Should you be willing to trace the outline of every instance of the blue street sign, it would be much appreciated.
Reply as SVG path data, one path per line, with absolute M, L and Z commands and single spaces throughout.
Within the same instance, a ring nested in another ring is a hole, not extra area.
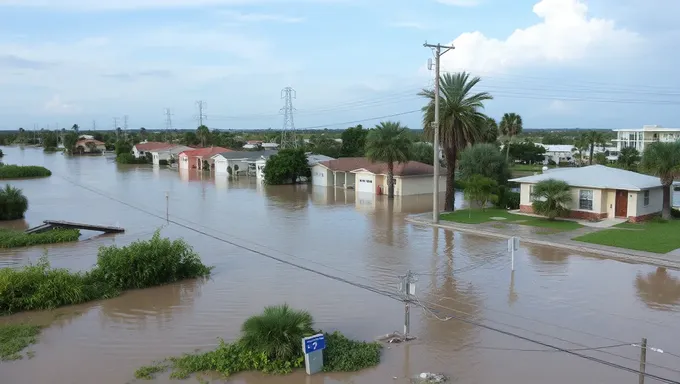
M 309 354 L 315 351 L 321 350 L 325 349 L 325 340 L 323 334 L 319 334 L 305 338 L 304 339 L 304 350 L 305 354 Z

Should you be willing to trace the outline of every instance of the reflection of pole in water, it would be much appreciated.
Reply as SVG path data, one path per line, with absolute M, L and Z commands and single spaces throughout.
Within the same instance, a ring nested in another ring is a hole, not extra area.
M 518 298 L 518 294 L 515 290 L 514 284 L 515 276 L 515 271 L 512 271 L 511 274 L 510 284 L 509 288 L 508 299 L 508 304 L 511 306 L 516 302 Z

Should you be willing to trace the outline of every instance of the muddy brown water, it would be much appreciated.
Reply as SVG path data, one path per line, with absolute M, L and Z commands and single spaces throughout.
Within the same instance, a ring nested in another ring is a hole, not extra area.
M 6 163 L 46 165 L 55 173 L 51 178 L 9 182 L 23 189 L 31 204 L 25 220 L 6 224 L 18 228 L 34 226 L 47 218 L 124 226 L 126 234 L 102 236 L 88 231 L 79 243 L 1 251 L 1 267 L 18 267 L 47 253 L 53 266 L 82 270 L 94 265 L 98 247 L 149 238 L 165 221 L 151 215 L 165 216 L 165 192 L 169 193 L 170 218 L 211 235 L 345 279 L 391 291 L 397 290 L 398 276 L 410 269 L 418 274 L 417 299 L 450 308 L 435 314 L 412 308 L 412 333 L 419 338 L 410 344 L 386 347 L 380 366 L 357 373 L 307 376 L 300 372 L 280 377 L 247 373 L 224 379 L 206 376 L 215 382 L 281 384 L 304 383 L 405 383 L 421 372 L 444 372 L 458 383 L 635 383 L 637 375 L 563 353 L 545 352 L 541 346 L 454 319 L 446 320 L 448 313 L 564 348 L 600 347 L 649 339 L 649 344 L 680 356 L 680 273 L 648 266 L 601 259 L 543 247 L 523 245 L 517 255 L 515 272 L 511 274 L 504 241 L 412 225 L 404 221 L 406 215 L 430 210 L 430 196 L 402 198 L 390 203 L 383 197 L 355 196 L 354 192 L 301 186 L 265 187 L 243 177 L 238 180 L 143 166 L 119 166 L 106 157 L 67 158 L 60 154 L 45 155 L 37 149 L 2 148 Z M 0 384 L 39 383 L 107 384 L 137 382 L 132 374 L 137 367 L 163 358 L 215 346 L 218 338 L 237 339 L 241 322 L 265 306 L 285 302 L 313 313 L 318 328 L 341 331 L 351 337 L 368 340 L 403 327 L 403 304 L 383 296 L 280 263 L 176 225 L 161 228 L 163 235 L 187 240 L 215 270 L 211 278 L 126 293 L 122 297 L 54 310 L 0 317 L 0 322 L 29 322 L 47 325 L 31 359 L 0 363 Z M 639 348 L 625 346 L 579 353 L 638 369 Z M 650 352 L 648 372 L 680 381 L 680 357 Z M 176 383 L 165 374 L 151 382 Z

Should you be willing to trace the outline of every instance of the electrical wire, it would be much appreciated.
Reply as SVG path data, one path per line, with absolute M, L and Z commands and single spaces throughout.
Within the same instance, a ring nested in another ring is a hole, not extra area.
M 191 231 L 222 242 L 251 252 L 286 265 L 287 265 L 343 283 L 379 294 L 397 301 L 401 301 L 399 295 L 363 284 L 358 283 L 342 278 L 324 273 L 265 253 L 213 235 L 204 231 L 196 229 L 173 220 L 167 220 L 163 217 L 135 206 L 124 201 L 100 192 L 81 184 L 65 179 L 75 185 L 106 198 L 160 219 L 176 225 Z M 459 321 L 482 328 L 533 343 L 588 360 L 615 368 L 637 374 L 669 384 L 680 384 L 680 381 L 677 381 L 646 372 L 642 372 L 635 369 L 605 360 L 590 356 L 574 351 L 537 340 L 515 333 L 507 331 L 451 314 L 450 317 Z M 437 306 L 452 311 L 458 311 L 435 303 L 425 303 Z M 418 305 L 422 305 L 419 300 Z

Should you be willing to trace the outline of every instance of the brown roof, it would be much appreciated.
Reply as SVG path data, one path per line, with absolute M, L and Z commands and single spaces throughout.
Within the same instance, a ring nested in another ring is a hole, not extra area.
M 364 157 L 356 157 L 354 158 L 342 158 L 321 162 L 320 164 L 334 171 L 343 171 L 348 172 L 363 169 L 374 174 L 387 175 L 387 164 L 383 162 L 372 162 Z M 398 163 L 394 165 L 394 176 L 411 176 L 434 175 L 434 167 L 430 165 L 414 161 L 410 161 L 406 163 Z
M 180 155 L 184 154 L 188 157 L 210 157 L 216 154 L 224 152 L 231 152 L 232 150 L 226 148 L 220 147 L 210 147 L 208 148 L 203 148 L 192 150 L 188 150 L 180 153 Z

